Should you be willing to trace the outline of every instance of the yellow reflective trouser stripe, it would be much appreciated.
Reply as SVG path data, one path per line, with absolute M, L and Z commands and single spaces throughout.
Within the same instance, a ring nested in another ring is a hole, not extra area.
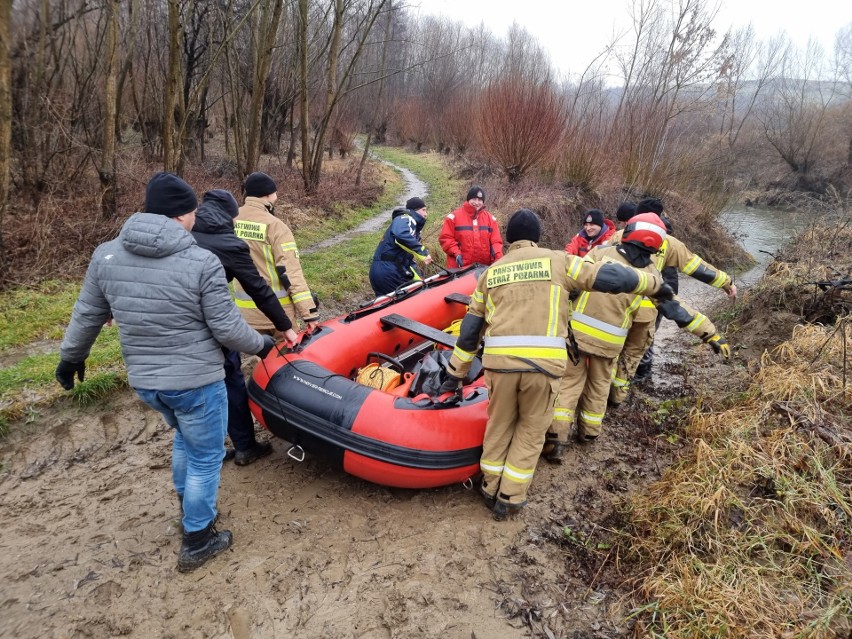
M 565 348 L 529 347 L 486 347 L 483 352 L 487 355 L 502 356 L 512 356 L 530 359 L 542 359 L 567 361 L 567 352 Z
M 486 460 L 482 459 L 480 462 L 480 467 L 483 473 L 494 475 L 502 475 L 504 468 L 504 462 Z
M 699 256 L 695 256 L 682 268 L 682 272 L 687 275 L 690 275 L 701 265 L 702 261 Z
M 559 305 L 561 294 L 561 287 L 555 285 L 551 285 L 551 290 L 547 331 L 547 336 L 554 336 L 557 334 L 559 314 Z
M 534 468 L 530 469 L 521 469 L 513 466 L 507 463 L 503 471 L 503 477 L 511 480 L 517 483 L 527 483 L 532 479 L 534 472 Z
M 625 379 L 614 376 L 612 378 L 612 385 L 619 388 L 625 388 L 629 385 L 629 381 Z
M 461 349 L 456 345 L 453 351 L 453 355 L 458 358 L 461 362 L 466 363 L 471 362 L 475 356 L 475 353 L 469 352 Z
M 587 423 L 592 424 L 598 424 L 602 423 L 604 415 L 603 413 L 593 413 L 585 411 L 580 411 L 580 419 Z
M 706 319 L 704 315 L 700 313 L 696 313 L 694 319 L 686 326 L 686 330 L 690 332 L 694 332 Z
M 565 421 L 572 422 L 574 418 L 574 410 L 558 407 L 554 409 L 553 421 Z
M 298 303 L 304 301 L 312 301 L 312 296 L 310 291 L 306 291 L 304 292 L 296 293 L 292 295 L 292 299 L 294 303 Z
M 728 277 L 726 273 L 721 270 L 717 275 L 715 279 L 711 282 L 711 286 L 718 288 L 722 287 L 725 282 L 727 281 Z

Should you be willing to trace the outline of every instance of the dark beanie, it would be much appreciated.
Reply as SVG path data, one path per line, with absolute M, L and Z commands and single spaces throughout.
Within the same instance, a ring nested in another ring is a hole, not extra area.
M 204 193 L 202 200 L 202 204 L 209 202 L 216 202 L 232 219 L 237 217 L 239 213 L 239 206 L 235 198 L 229 191 L 222 189 L 214 189 Z
M 198 203 L 195 193 L 189 185 L 176 175 L 166 172 L 159 172 L 152 177 L 146 187 L 145 212 L 163 215 L 172 218 L 187 214 L 197 209 Z
M 511 243 L 521 240 L 527 240 L 538 243 L 541 235 L 541 225 L 540 220 L 537 214 L 531 210 L 527 209 L 518 209 L 509 219 L 506 229 L 506 240 Z
M 663 212 L 664 208 L 662 201 L 657 198 L 645 198 L 638 203 L 637 208 L 637 213 L 652 212 L 659 215 Z
M 416 211 L 426 207 L 424 200 L 418 197 L 413 197 L 408 199 L 405 205 L 407 210 Z
M 244 184 L 244 188 L 246 196 L 259 197 L 265 197 L 277 191 L 277 186 L 271 177 L 262 172 L 256 172 L 249 175 L 246 179 Z
M 603 228 L 605 225 L 605 221 L 603 212 L 598 209 L 591 209 L 586 212 L 584 219 L 584 223 L 590 223 L 594 224 Z
M 465 201 L 469 201 L 470 199 L 478 197 L 484 201 L 485 199 L 485 194 L 484 189 L 480 186 L 474 186 L 470 187 Z
M 618 221 L 625 222 L 630 220 L 633 216 L 637 214 L 637 205 L 631 202 L 624 202 L 618 206 L 616 213 L 616 217 Z

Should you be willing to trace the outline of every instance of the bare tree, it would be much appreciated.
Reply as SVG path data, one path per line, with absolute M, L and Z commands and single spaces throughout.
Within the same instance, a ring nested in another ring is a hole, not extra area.
M 107 13 L 105 62 L 106 66 L 105 73 L 103 128 L 103 138 L 101 160 L 98 174 L 103 192 L 101 202 L 101 212 L 103 217 L 108 218 L 113 217 L 116 213 L 116 119 L 117 97 L 118 49 L 118 28 L 119 0 L 107 0 L 105 8 Z
M 519 180 L 532 168 L 548 158 L 557 148 L 563 136 L 565 120 L 565 108 L 564 97 L 549 84 L 535 82 L 527 78 L 513 76 L 493 82 L 481 95 L 476 122 L 477 140 L 489 160 L 498 165 L 512 183 Z

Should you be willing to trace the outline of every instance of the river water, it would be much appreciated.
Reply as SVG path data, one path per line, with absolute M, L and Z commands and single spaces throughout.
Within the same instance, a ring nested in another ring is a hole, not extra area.
M 813 216 L 793 212 L 738 206 L 723 211 L 719 216 L 719 221 L 754 258 L 755 264 L 752 268 L 735 276 L 734 281 L 740 294 L 759 280 L 776 253 L 791 239 L 813 221 Z M 681 361 L 685 351 L 698 343 L 696 338 L 679 329 L 672 321 L 663 320 L 654 341 L 655 358 L 654 371 L 654 382 L 665 384 L 668 380 L 661 363 Z M 697 310 L 704 312 L 719 303 L 734 304 L 734 300 L 729 300 L 721 289 L 715 289 L 687 276 L 680 275 L 679 296 Z

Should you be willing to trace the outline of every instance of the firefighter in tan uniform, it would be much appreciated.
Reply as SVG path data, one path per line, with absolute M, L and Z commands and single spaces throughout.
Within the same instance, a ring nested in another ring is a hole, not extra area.
M 622 349 L 634 316 L 644 297 L 631 293 L 609 295 L 586 291 L 575 301 L 571 317 L 571 328 L 579 347 L 579 363 L 568 367 L 562 379 L 551 426 L 547 433 L 543 452 L 548 461 L 559 463 L 563 455 L 576 417 L 578 440 L 584 442 L 594 440 L 600 435 L 615 362 Z M 645 213 L 634 217 L 624 231 L 621 243 L 615 246 L 596 247 L 587 257 L 598 263 L 612 262 L 640 269 L 651 276 L 662 277 L 654 264 L 653 253 L 659 250 L 666 238 L 665 225 L 655 213 Z M 661 304 L 667 317 L 674 319 L 679 325 L 711 344 L 715 351 L 728 356 L 727 344 L 707 318 L 675 299 Z
M 257 172 L 247 176 L 245 183 L 246 200 L 235 220 L 235 234 L 249 245 L 252 258 L 262 277 L 268 282 L 295 328 L 299 317 L 310 333 L 315 329 L 319 319 L 315 301 L 303 275 L 297 248 L 292 231 L 284 222 L 273 215 L 274 205 L 277 200 L 277 188 L 273 180 L 265 173 Z M 273 334 L 276 329 L 241 286 L 235 281 L 233 288 L 234 299 L 247 323 L 260 332 Z
M 596 264 L 578 257 L 537 247 L 541 229 L 538 216 L 527 208 L 513 213 L 507 225 L 506 238 L 511 244 L 506 255 L 489 267 L 480 278 L 460 330 L 460 334 L 447 368 L 448 378 L 442 386 L 442 393 L 458 389 L 484 337 L 483 365 L 489 393 L 488 417 L 480 466 L 484 475 L 480 489 L 495 518 L 501 520 L 526 505 L 527 493 L 552 415 L 555 397 L 568 360 L 566 341 L 570 311 L 569 292 L 586 290 L 673 295 L 668 287 L 663 287 L 659 275 L 637 271 L 615 263 Z
M 641 302 L 628 332 L 622 352 L 618 359 L 609 394 L 609 405 L 615 407 L 621 404 L 629 392 L 630 382 L 637 370 L 644 354 L 651 346 L 656 328 L 659 324 L 657 311 L 653 302 L 646 298 Z M 686 245 L 672 235 L 668 235 L 654 258 L 655 267 L 662 273 L 665 269 L 672 269 L 690 276 L 715 288 L 722 288 L 730 299 L 737 296 L 737 289 L 730 276 L 690 251 Z M 610 240 L 613 245 L 622 241 L 623 231 L 618 231 Z

